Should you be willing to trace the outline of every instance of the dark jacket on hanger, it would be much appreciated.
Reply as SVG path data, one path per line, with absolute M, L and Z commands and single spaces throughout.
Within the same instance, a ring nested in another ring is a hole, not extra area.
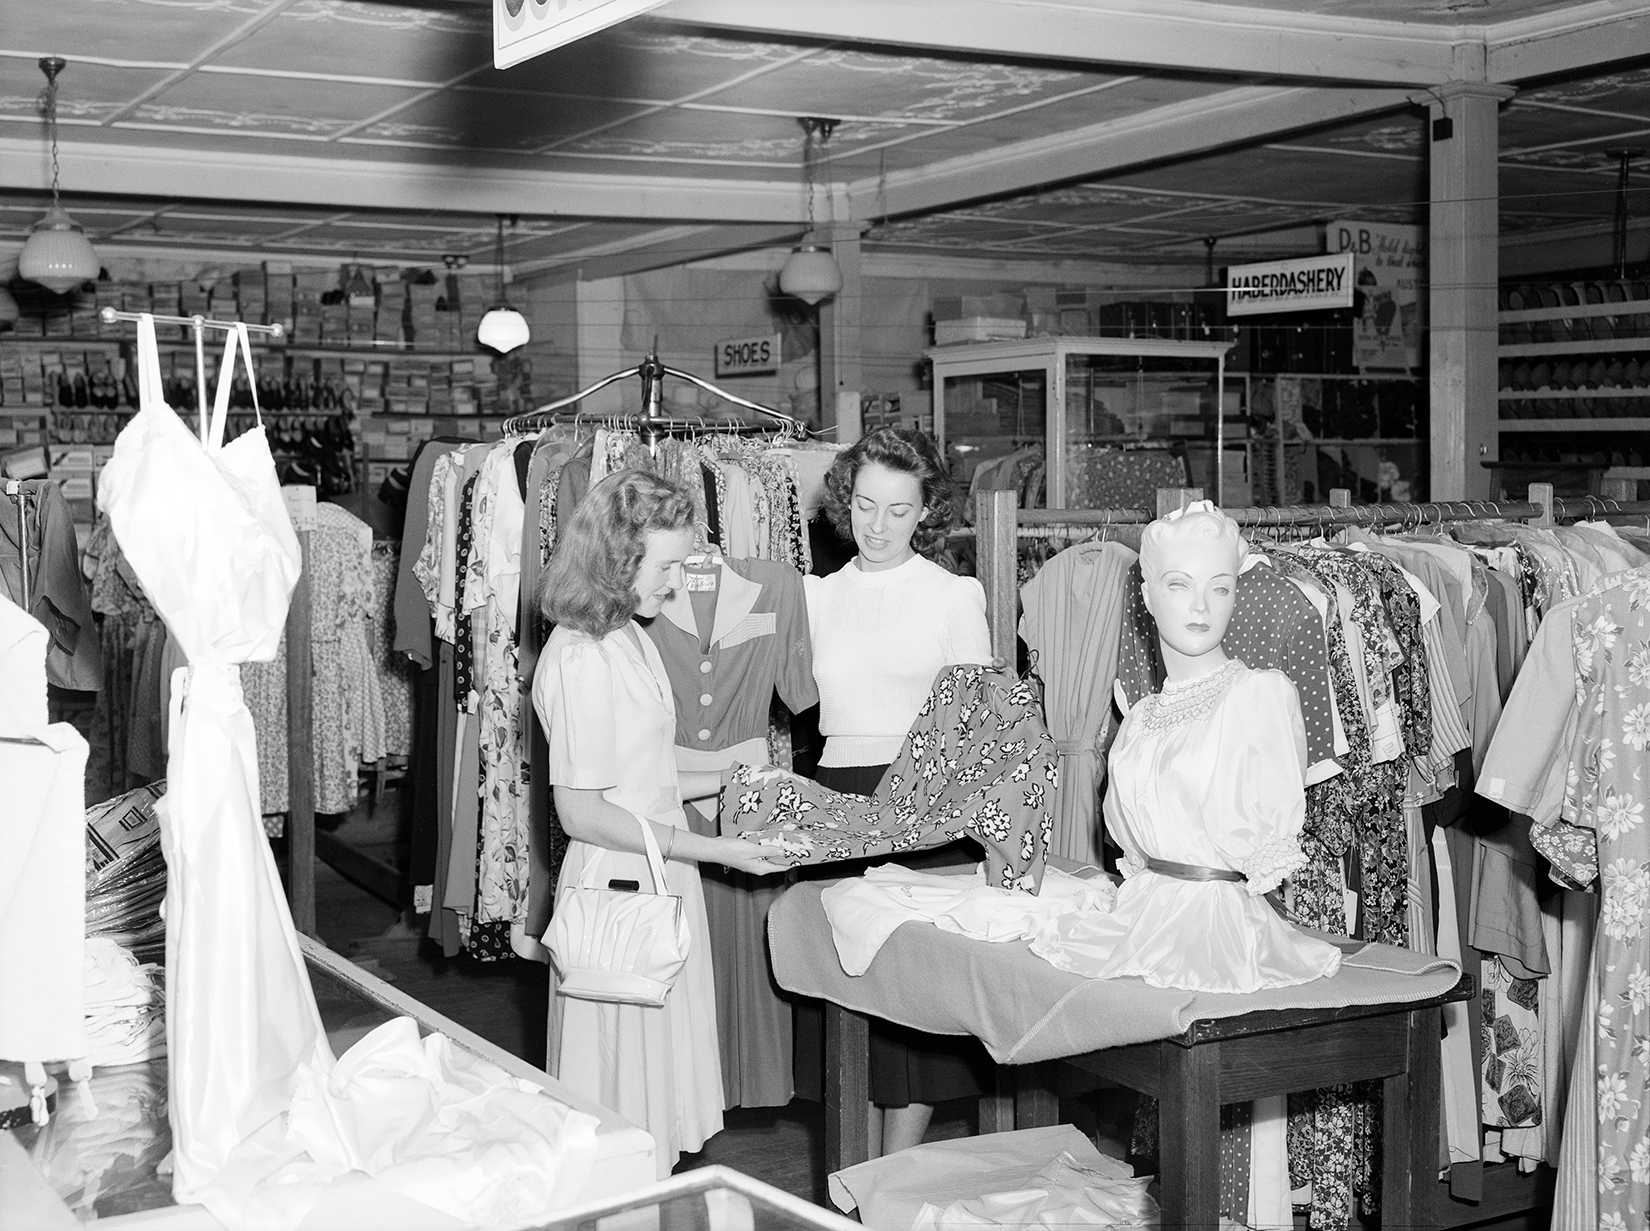
M 27 542 L 23 536 L 18 496 L 0 496 L 0 583 L 11 600 L 23 606 L 23 568 L 26 560 L 28 612 L 46 628 L 50 636 L 46 663 L 48 683 L 68 689 L 97 692 L 104 682 L 101 647 L 79 561 L 79 550 L 72 517 L 57 482 L 50 480 L 26 480 L 20 485 L 28 503 Z

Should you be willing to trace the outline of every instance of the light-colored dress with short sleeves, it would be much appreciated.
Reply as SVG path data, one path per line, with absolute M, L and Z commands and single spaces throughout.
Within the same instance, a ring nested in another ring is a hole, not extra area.
M 1263 896 L 1306 861 L 1298 842 L 1304 821 L 1305 732 L 1299 702 L 1290 680 L 1278 670 L 1254 671 L 1234 659 L 1214 673 L 1166 685 L 1161 693 L 1143 699 L 1124 720 L 1109 757 L 1109 785 L 1103 809 L 1108 832 L 1123 848 L 1124 883 L 1111 914 L 1082 913 L 1056 920 L 1032 948 L 1055 966 L 1091 977 L 1140 977 L 1154 986 L 1225 993 L 1295 985 L 1335 973 L 1340 964 L 1339 949 L 1286 923 Z M 1244 874 L 1246 881 L 1181 879 L 1148 869 L 1147 859 Z
M 658 1176 L 667 1177 L 682 1152 L 694 1152 L 723 1127 L 723 1097 L 710 947 L 700 878 L 695 864 L 670 859 L 666 864 L 669 891 L 681 898 L 692 936 L 688 959 L 661 1008 L 594 1002 L 555 995 L 553 970 L 549 1015 L 547 1070 L 569 1086 L 652 1133 L 657 1143 Z M 579 789 L 600 789 L 605 800 L 651 821 L 686 830 L 674 751 L 677 720 L 668 676 L 654 644 L 633 622 L 599 639 L 562 625 L 551 634 L 534 674 L 533 699 L 548 740 L 549 783 Z M 575 884 L 592 857 L 605 860 L 605 879 L 628 879 L 648 888 L 652 882 L 646 857 L 572 840 L 563 863 L 560 885 Z

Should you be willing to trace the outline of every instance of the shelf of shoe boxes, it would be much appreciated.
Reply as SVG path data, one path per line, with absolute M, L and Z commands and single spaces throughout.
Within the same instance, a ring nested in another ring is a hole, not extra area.
M 1612 477 L 1650 478 L 1650 392 L 1650 280 L 1557 282 L 1503 287 L 1500 294 L 1498 369 L 1501 447 L 1502 463 L 1607 466 Z M 1595 434 L 1582 439 L 1552 442 L 1546 433 L 1572 437 L 1577 433 Z
M 65 296 L 19 295 L 24 309 L 14 330 L 0 338 L 0 472 L 42 471 L 60 480 L 78 524 L 91 524 L 95 480 L 138 399 L 131 323 L 104 324 L 97 314 L 104 307 L 171 315 L 202 315 L 288 325 L 287 338 L 254 337 L 260 397 L 268 419 L 323 417 L 354 406 L 358 467 L 371 490 L 415 454 L 421 441 L 438 434 L 483 438 L 512 407 L 501 407 L 492 357 L 468 345 L 488 301 L 485 278 L 408 270 L 399 278 L 380 273 L 371 294 L 346 294 L 352 271 L 294 271 L 282 262 L 265 262 L 206 288 L 190 283 L 101 282 Z M 162 374 L 169 400 L 193 422 L 196 405 L 193 341 L 187 326 L 157 326 Z M 223 344 L 220 336 L 207 343 L 206 378 L 211 388 Z

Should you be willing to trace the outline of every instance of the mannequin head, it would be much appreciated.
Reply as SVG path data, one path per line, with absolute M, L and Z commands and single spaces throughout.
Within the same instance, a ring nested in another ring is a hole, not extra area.
M 1155 620 L 1167 672 L 1171 680 L 1187 679 L 1214 670 L 1228 659 L 1221 644 L 1234 610 L 1238 574 L 1247 548 L 1236 523 L 1205 500 L 1152 522 L 1143 533 L 1140 559 L 1145 603 Z

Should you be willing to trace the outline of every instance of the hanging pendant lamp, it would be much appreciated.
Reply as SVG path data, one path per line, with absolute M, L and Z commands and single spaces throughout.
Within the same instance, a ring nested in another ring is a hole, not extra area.
M 800 245 L 792 251 L 780 273 L 780 287 L 786 293 L 814 305 L 840 291 L 843 285 L 841 270 L 830 251 L 812 244 Z
M 82 229 L 60 205 L 57 130 L 57 76 L 67 64 L 61 57 L 50 56 L 39 59 L 39 67 L 48 80 L 41 104 L 47 120 L 52 164 L 52 206 L 34 226 L 19 255 L 18 275 L 61 294 L 98 277 L 101 263 Z
M 780 290 L 813 306 L 840 291 L 843 285 L 842 272 L 829 248 L 809 243 L 795 247 L 781 270 L 779 280 Z M 808 117 L 800 121 L 804 129 L 803 171 L 810 233 L 814 230 L 815 156 L 815 139 L 817 135 L 821 154 L 836 124 L 836 120 Z
M 498 282 L 498 294 L 496 303 L 483 317 L 478 327 L 477 341 L 502 355 L 526 344 L 530 339 L 530 330 L 525 318 L 509 304 L 504 291 L 504 253 L 503 234 L 504 220 L 501 214 L 498 219 L 495 259 Z

